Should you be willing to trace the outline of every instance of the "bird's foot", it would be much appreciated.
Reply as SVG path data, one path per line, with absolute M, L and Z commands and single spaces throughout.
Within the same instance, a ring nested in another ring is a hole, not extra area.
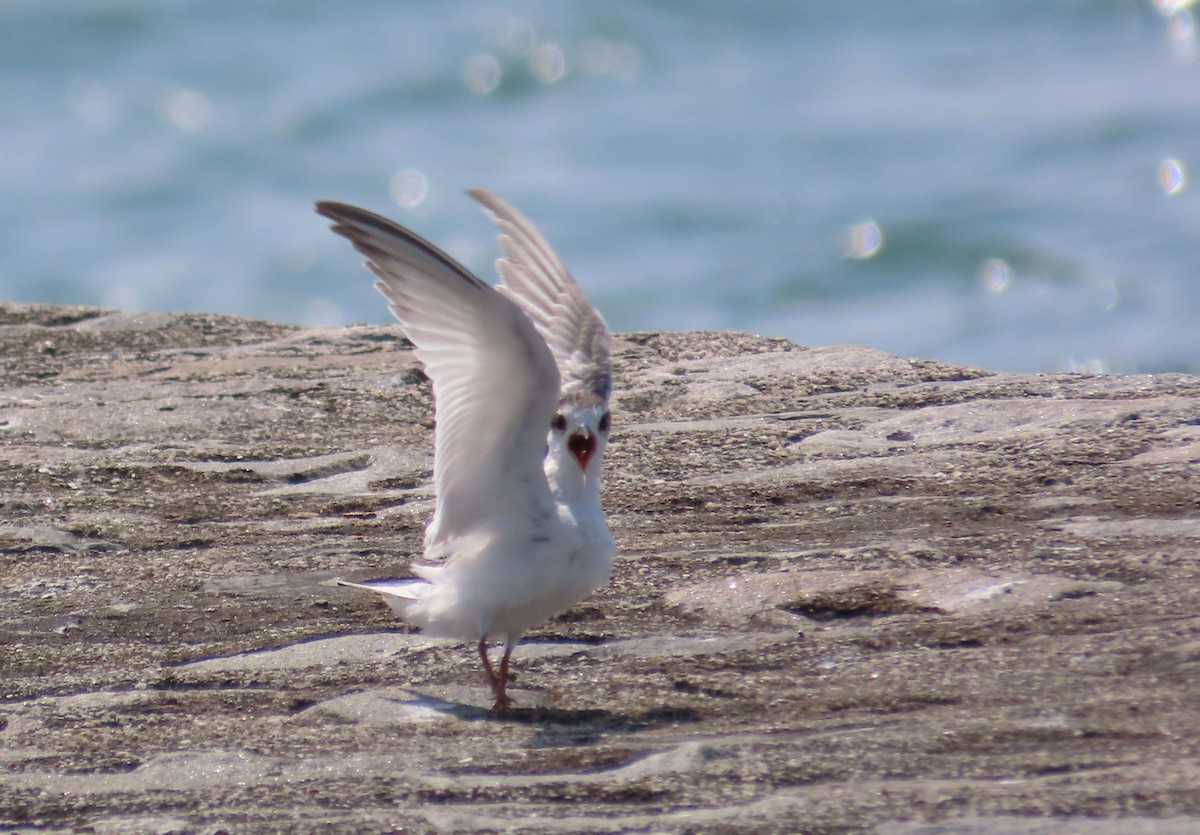
M 514 704 L 513 700 L 503 693 L 498 693 L 496 696 L 492 709 L 492 713 L 502 713 L 508 711 Z

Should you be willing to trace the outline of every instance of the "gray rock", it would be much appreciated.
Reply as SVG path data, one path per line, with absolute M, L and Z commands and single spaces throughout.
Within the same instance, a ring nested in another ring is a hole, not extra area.
M 374 598 L 327 582 L 402 576 L 418 553 L 430 506 L 430 393 L 396 327 L 300 329 L 221 316 L 151 314 L 0 304 L 0 828 L 15 831 L 309 832 L 344 831 L 796 831 L 910 833 L 1191 831 L 1197 827 L 1200 725 L 1195 703 L 1200 647 L 1197 478 L 1200 474 L 1200 380 L 1187 376 L 1003 375 L 848 346 L 812 349 L 738 333 L 648 333 L 619 336 L 613 345 L 617 398 L 604 497 L 621 551 L 610 587 L 532 634 L 513 659 L 515 711 L 493 716 L 472 648 L 415 635 Z

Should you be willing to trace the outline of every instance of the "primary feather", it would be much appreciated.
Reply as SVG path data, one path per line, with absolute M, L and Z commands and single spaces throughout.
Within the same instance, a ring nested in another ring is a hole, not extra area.
M 559 376 L 552 354 L 521 311 L 510 301 L 426 240 L 382 217 L 347 204 L 321 202 L 317 211 L 336 222 L 332 230 L 345 236 L 367 259 L 367 267 L 378 276 L 376 284 L 404 329 L 433 386 L 436 408 L 434 475 L 437 509 L 429 531 L 429 542 L 436 544 L 475 528 L 490 517 L 549 512 L 552 507 L 541 464 L 546 432 L 558 402 Z
M 500 231 L 498 238 L 503 256 L 495 263 L 503 283 L 498 289 L 518 304 L 532 322 L 552 353 L 561 376 L 564 395 L 586 392 L 605 402 L 611 391 L 609 336 L 604 319 L 587 300 L 580 288 L 535 226 L 513 206 L 485 189 L 475 188 L 468 191 L 489 212 Z

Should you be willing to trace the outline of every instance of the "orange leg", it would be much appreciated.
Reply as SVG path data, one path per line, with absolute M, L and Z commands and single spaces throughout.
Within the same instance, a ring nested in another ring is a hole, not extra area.
M 492 689 L 495 699 L 493 707 L 493 711 L 503 711 L 512 706 L 512 700 L 508 698 L 505 691 L 508 673 L 508 666 L 511 649 L 507 644 L 501 660 L 499 676 L 497 675 L 491 663 L 488 653 L 486 638 L 481 638 L 478 645 L 478 651 L 486 672 L 489 684 Z
M 506 687 L 508 679 L 509 669 L 509 660 L 514 647 L 512 643 L 506 642 L 504 651 L 501 659 L 498 679 L 499 683 L 499 688 L 494 709 L 497 710 L 505 710 L 513 704 L 512 700 L 506 695 Z
M 496 691 L 497 681 L 495 673 L 489 658 L 486 638 L 481 638 L 477 647 L 479 655 L 481 659 L 490 685 L 494 692 Z

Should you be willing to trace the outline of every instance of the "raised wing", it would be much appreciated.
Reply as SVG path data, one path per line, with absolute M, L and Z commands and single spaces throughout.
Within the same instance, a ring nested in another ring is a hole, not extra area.
M 503 283 L 497 289 L 517 303 L 529 318 L 552 352 L 562 380 L 562 399 L 608 399 L 611 390 L 611 369 L 608 329 L 599 312 L 591 305 L 546 240 L 528 219 L 515 208 L 491 192 L 480 187 L 468 191 L 491 215 L 500 232 L 498 240 L 503 253 L 496 266 Z
M 543 469 L 546 435 L 558 404 L 559 376 L 550 350 L 518 306 L 427 241 L 381 216 L 347 204 L 319 201 L 316 211 L 334 221 L 333 231 L 345 237 L 367 258 L 366 266 L 379 277 L 375 285 L 388 300 L 433 384 L 436 420 L 434 475 L 437 505 L 434 518 L 426 536 L 427 546 L 485 529 L 495 519 L 553 514 L 554 506 Z

